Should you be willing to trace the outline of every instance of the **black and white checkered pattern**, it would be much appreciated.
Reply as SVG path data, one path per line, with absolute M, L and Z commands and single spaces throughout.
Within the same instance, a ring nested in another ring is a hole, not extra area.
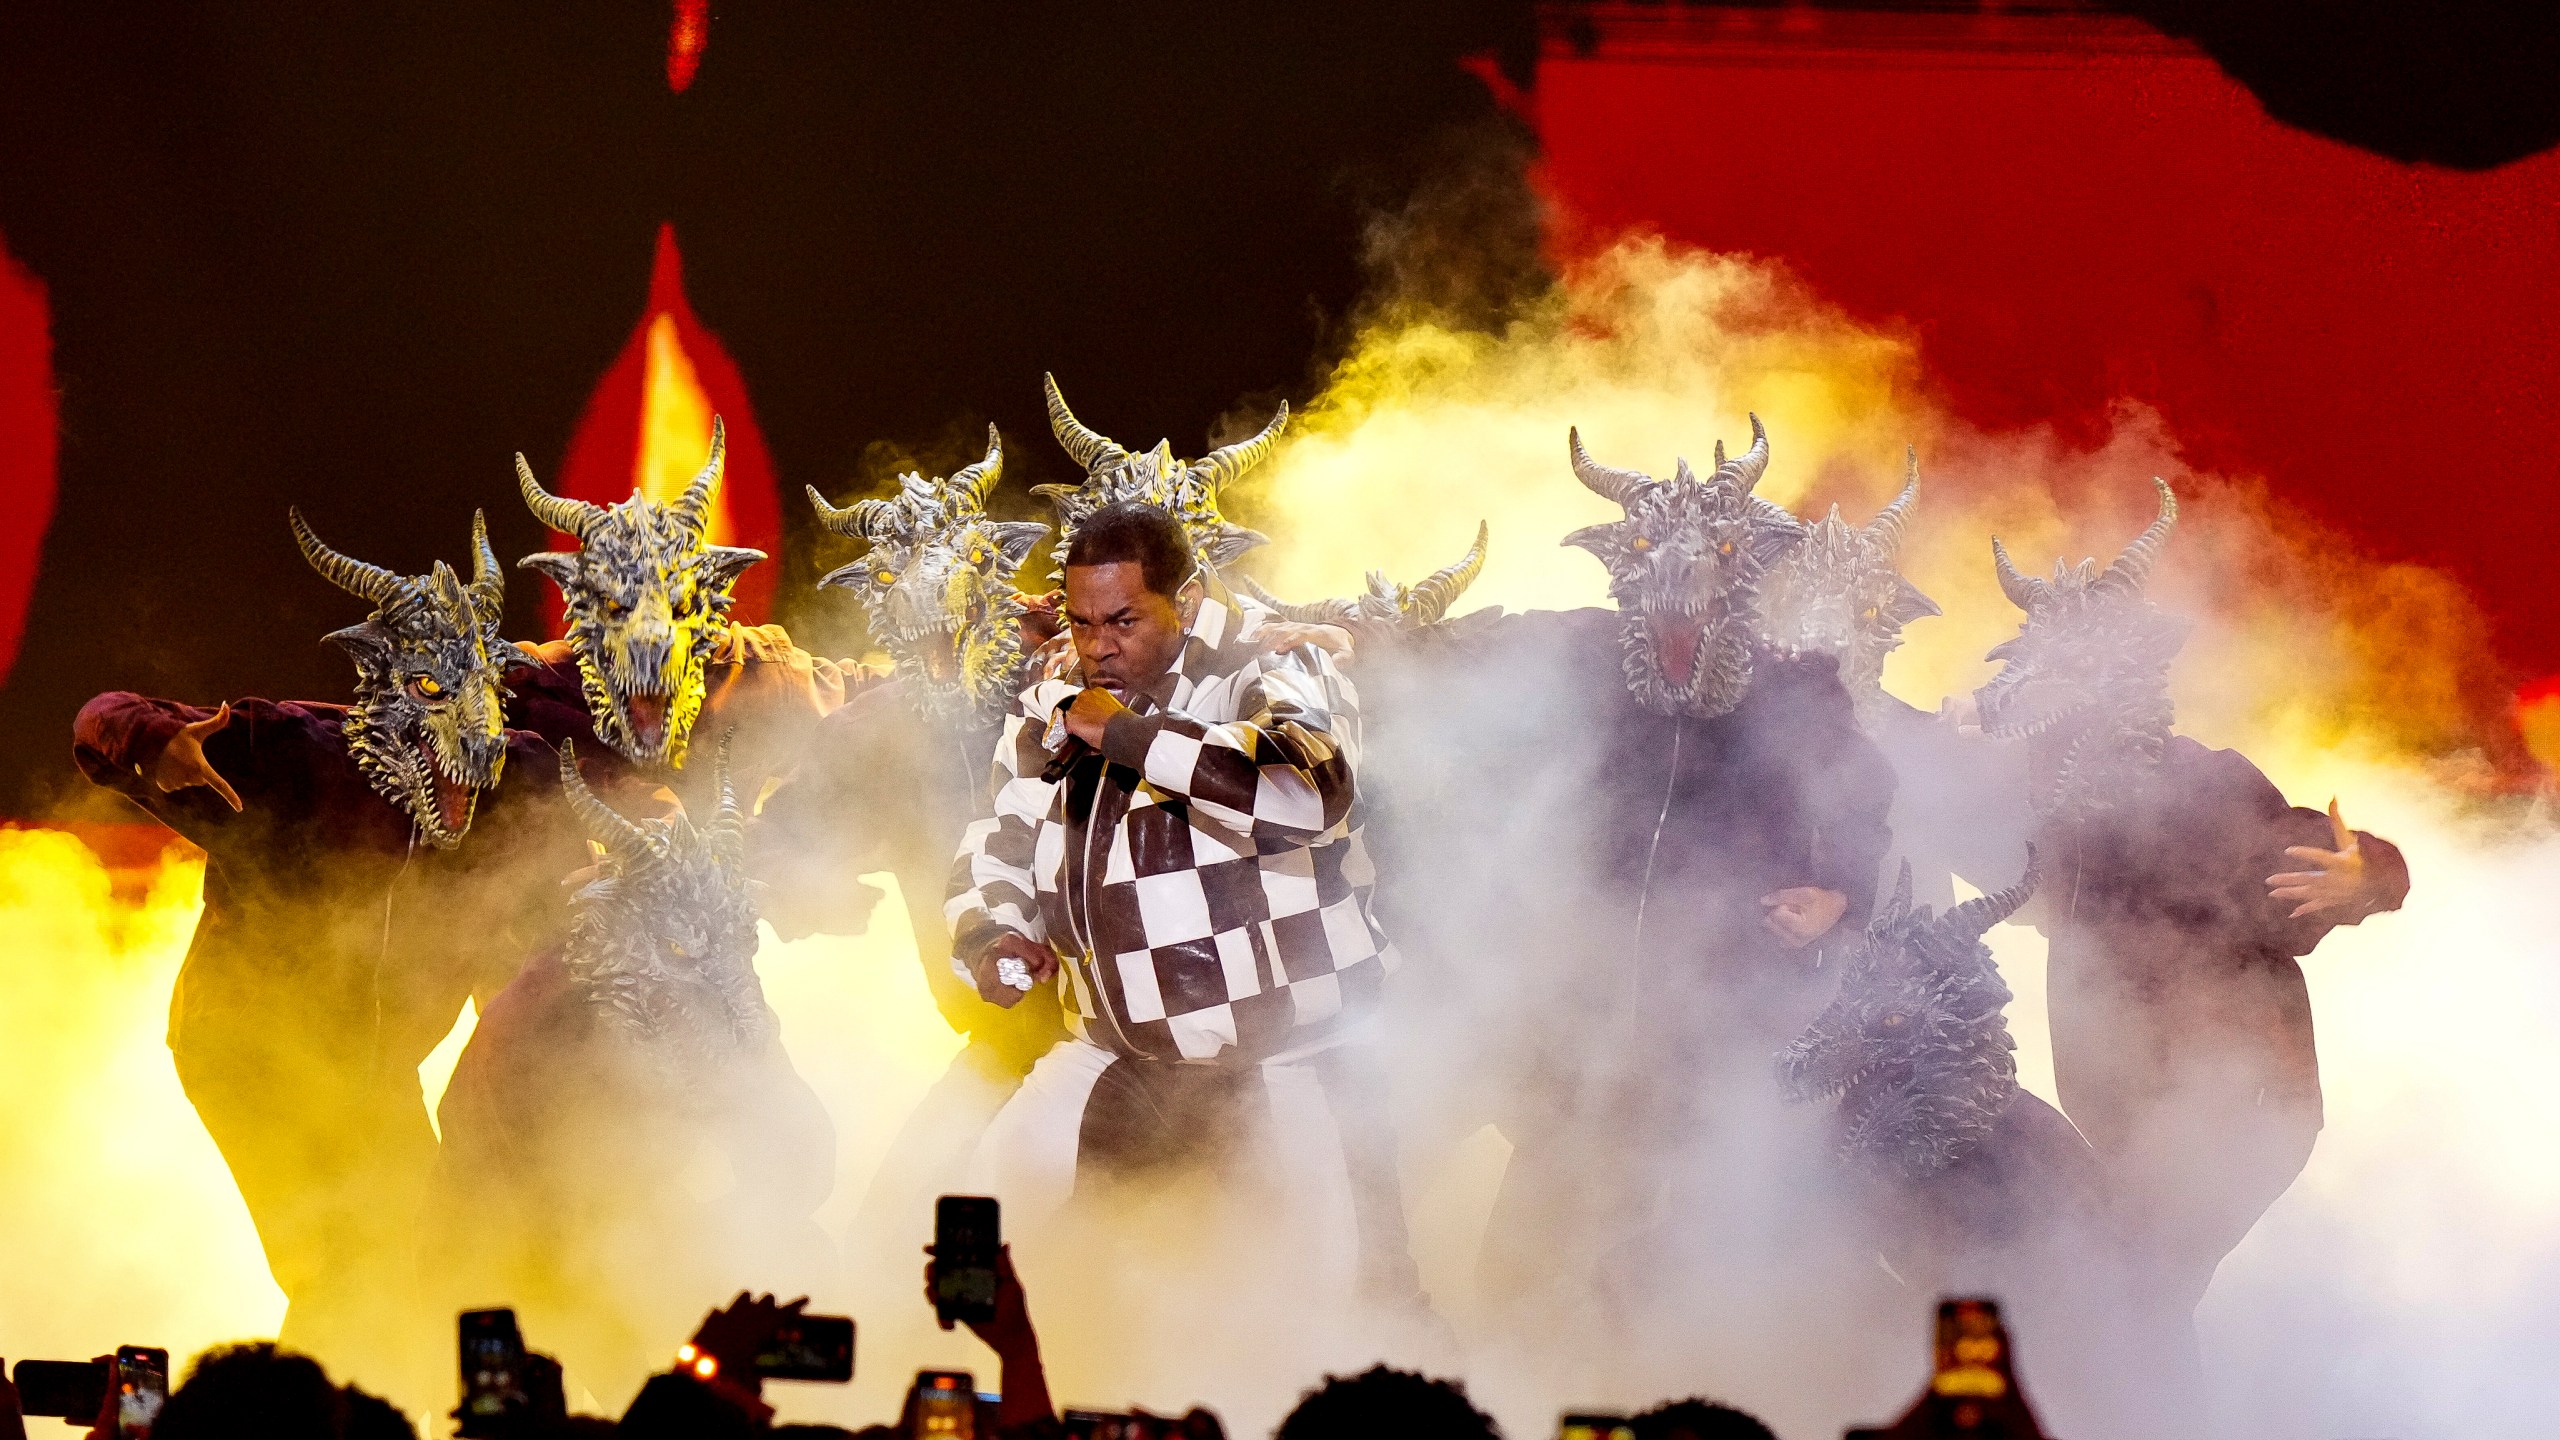
M 974 953 L 1002 929 L 1049 942 L 1062 954 L 1069 1024 L 1081 1037 L 1125 1055 L 1167 1060 L 1249 1062 L 1321 1044 L 1370 1007 L 1396 957 L 1370 913 L 1373 874 L 1361 838 L 1355 782 L 1358 741 L 1356 694 L 1324 654 L 1310 647 L 1266 656 L 1251 641 L 1272 613 L 1212 586 L 1189 629 L 1164 706 L 1140 696 L 1107 730 L 1101 756 L 1087 756 L 1056 783 L 1041 778 L 1054 756 L 1042 744 L 1050 713 L 1078 690 L 1071 649 L 1053 657 L 1051 675 L 1019 696 L 996 751 L 994 814 L 970 826 L 957 858 L 948 910 L 957 954 Z

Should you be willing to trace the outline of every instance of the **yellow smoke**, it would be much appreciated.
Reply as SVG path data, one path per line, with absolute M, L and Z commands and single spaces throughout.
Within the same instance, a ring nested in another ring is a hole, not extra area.
M 2350 823 L 2396 840 L 2416 883 L 2405 910 L 2335 933 L 2309 960 L 2330 1122 L 2306 1176 L 2231 1259 L 2202 1315 L 2219 1382 L 2257 1433 L 2383 1433 L 2529 1410 L 2475 1403 L 2463 1384 L 2339 1384 L 2339 1359 L 2299 1340 L 2293 1317 L 2325 1312 L 2389 1374 L 2463 1375 L 2510 1390 L 2560 1264 L 2560 1166 L 2538 1139 L 2560 1122 L 2560 1062 L 2546 1036 L 2560 1016 L 2559 907 L 2544 885 L 2560 841 L 2511 791 L 2516 747 L 2498 728 L 2507 693 L 2473 599 L 2442 572 L 2377 560 L 2290 510 L 2255 477 L 2195 473 L 2180 454 L 2173 417 L 2126 405 L 2095 443 L 2070 444 L 2046 428 L 1990 434 L 1955 418 L 1932 392 L 1911 336 L 1852 323 L 1773 265 L 1632 238 L 1573 268 L 1498 334 L 1456 330 L 1392 305 L 1355 338 L 1240 509 L 1275 541 L 1255 562 L 1286 599 L 1354 593 L 1372 567 L 1407 582 L 1461 554 L 1480 516 L 1492 524 L 1488 566 L 1459 608 L 1607 605 L 1601 565 L 1559 537 L 1620 512 L 1576 483 L 1565 460 L 1568 425 L 1600 461 L 1667 477 L 1677 455 L 1704 472 L 1716 439 L 1739 449 L 1754 411 L 1769 428 L 1774 458 L 1758 493 L 1816 519 L 1830 503 L 1861 523 L 1899 489 L 1905 444 L 1917 446 L 1923 491 L 1900 565 L 1947 613 L 1914 623 L 1887 670 L 1887 688 L 1925 710 L 1989 677 L 1984 650 L 2015 632 L 2019 614 L 1998 591 L 1987 542 L 1996 533 L 2030 573 L 2093 554 L 2103 563 L 2152 518 L 2154 474 L 2178 488 L 2183 516 L 2151 590 L 2163 608 L 2199 622 L 2171 678 L 2182 731 L 2247 754 L 2299 805 L 2340 797 Z M 1991 939 L 2018 997 L 2010 1012 L 2026 1084 L 2053 1098 L 2040 937 L 2005 925 Z M 1552 1415 L 1533 1409 L 1503 1419 L 1535 1429 Z
M 1408 581 L 1459 556 L 1483 517 L 1493 529 L 1487 570 L 1460 608 L 1605 604 L 1600 565 L 1557 539 L 1616 510 L 1575 483 L 1563 457 L 1570 425 L 1603 462 L 1667 475 L 1677 455 L 1703 470 L 1717 438 L 1738 449 L 1756 410 L 1775 451 L 1762 494 L 1813 515 L 1833 501 L 1862 522 L 1900 486 L 1904 445 L 1918 446 L 1924 490 L 1902 563 L 1948 613 L 1913 625 L 1887 683 L 1922 708 L 1988 674 L 1980 654 L 2017 624 L 1992 579 L 1986 536 L 2000 533 L 2024 567 L 2113 552 L 2149 518 L 2153 473 L 2178 485 L 2187 510 L 2155 587 L 2163 605 L 2202 621 L 2174 677 L 2183 729 L 2248 753 L 2299 803 L 2342 796 L 2350 820 L 2402 843 L 2418 886 L 2406 910 L 2334 936 L 2308 963 L 2326 1066 L 2330 1127 L 2303 1181 L 2231 1260 L 2207 1308 L 2208 1338 L 2270 1394 L 2303 1368 L 2280 1350 L 2300 1314 L 2346 1316 L 2380 1377 L 2465 1374 L 2467 1340 L 2530 1306 L 2536 1266 L 2560 1275 L 2560 1165 L 2543 1142 L 2560 1120 L 2560 1054 L 2546 1040 L 2560 1007 L 2549 828 L 2477 798 L 2497 766 L 2473 720 L 2496 688 L 2471 602 L 2440 574 L 2375 562 L 2291 516 L 2252 479 L 2191 474 L 2167 417 L 2129 409 L 2097 444 L 1969 427 L 1939 405 L 1910 336 L 1851 322 L 1774 266 L 1633 239 L 1575 267 L 1496 335 L 1389 308 L 1358 337 L 1237 510 L 1275 536 L 1260 573 L 1287 597 L 1353 593 L 1371 567 Z M 212 1340 L 271 1332 L 281 1308 L 235 1190 L 176 1083 L 162 1038 L 170 986 L 195 916 L 200 866 L 172 858 L 139 902 L 117 902 L 97 861 L 68 835 L 7 830 L 0 848 L 0 1229 L 9 1249 L 0 1354 L 86 1356 L 128 1340 L 189 1352 Z M 862 940 L 769 941 L 759 961 L 790 1050 L 836 1119 L 841 1175 L 821 1223 L 838 1241 L 899 1256 L 816 1297 L 862 1321 L 862 1378 L 850 1395 L 792 1389 L 787 1405 L 840 1420 L 884 1419 L 912 1366 L 990 1367 L 972 1341 L 932 1329 L 903 1251 L 927 1238 L 930 1216 L 909 1216 L 910 1236 L 855 1237 L 851 1219 L 889 1138 L 958 1044 L 932 1011 L 894 897 Z M 1315 1373 L 1286 1346 L 1190 1348 L 1166 1325 L 1159 1354 L 1116 1354 L 1104 1337 L 1072 1335 L 1073 1295 L 1034 1272 L 1034 1311 L 1053 1327 L 1067 1397 L 1224 1406 L 1232 1418 L 1273 1416 Z M 1507 1147 L 1491 1131 L 1415 1168 L 1410 1200 L 1427 1286 L 1470 1340 L 1469 1267 Z M 682 484 L 707 444 L 707 411 L 665 320 L 653 327 L 644 485 Z M 2042 944 L 2030 931 L 1997 933 L 2030 1084 L 2051 1095 L 2041 1010 Z M 1175 1307 L 1192 1336 L 1319 1329 L 1295 1311 L 1277 1317 Z M 1528 1395 L 1501 1417 L 1515 1434 L 1543 1430 L 1561 1402 L 1640 1405 L 1660 1395 Z M 2260 1433 L 2385 1433 L 2361 1413 L 2303 1432 L 2296 1407 Z M 2458 1429 L 2449 1392 L 2400 1428 Z M 461 1038 L 425 1066 L 432 1095 Z
M 173 847 L 136 902 L 115 900 L 108 871 L 80 840 L 56 831 L 0 828 L 0 1097 L 0 1228 L 9 1258 L 0 1267 L 0 1355 L 83 1360 L 126 1343 L 167 1346 L 175 1358 L 218 1340 L 273 1333 L 284 1307 L 225 1164 L 182 1092 L 164 1039 L 171 989 L 197 916 L 203 862 Z

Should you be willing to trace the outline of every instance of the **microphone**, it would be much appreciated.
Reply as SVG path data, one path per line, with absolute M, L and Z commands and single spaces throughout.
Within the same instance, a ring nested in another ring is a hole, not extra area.
M 1053 751 L 1053 757 L 1041 772 L 1041 781 L 1053 784 L 1063 782 L 1078 762 L 1093 752 L 1091 747 L 1066 729 L 1065 714 L 1082 692 L 1070 695 L 1053 707 L 1043 739 L 1045 747 Z

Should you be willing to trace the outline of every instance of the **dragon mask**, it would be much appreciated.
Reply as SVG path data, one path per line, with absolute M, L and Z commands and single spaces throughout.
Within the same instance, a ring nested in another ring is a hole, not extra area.
M 1767 643 L 1780 653 L 1828 655 L 1838 661 L 1840 677 L 1864 720 L 1873 722 L 1887 700 L 1880 680 L 1887 656 L 1902 643 L 1902 629 L 1913 620 L 1942 613 L 1938 606 L 1896 571 L 1895 557 L 1916 500 L 1919 480 L 1915 450 L 1906 454 L 1906 483 L 1897 497 L 1863 526 L 1848 525 L 1835 504 L 1823 519 L 1804 528 L 1801 542 L 1787 549 L 1765 575 L 1760 591 Z
M 1702 482 L 1682 458 L 1669 480 L 1598 464 L 1587 454 L 1576 431 L 1569 432 L 1569 459 L 1580 483 L 1623 507 L 1626 518 L 1574 531 L 1561 542 L 1591 551 L 1609 570 L 1612 596 L 1622 615 L 1622 656 L 1626 683 L 1639 704 L 1657 713 L 1707 719 L 1732 711 L 1749 688 L 1760 629 L 1759 587 L 1772 562 L 1803 533 L 1801 525 L 1782 508 L 1751 493 L 1770 461 L 1766 432 L 1754 414 L 1752 447 L 1729 461 L 1718 441 L 1715 468 Z
M 873 634 L 887 647 L 927 716 L 948 719 L 973 711 L 1001 710 L 1016 692 L 1024 655 L 1020 622 L 1025 610 L 1012 581 L 1049 528 L 1042 524 L 994 520 L 983 507 L 1001 477 L 1001 439 L 990 425 L 985 458 L 945 478 L 929 479 L 914 471 L 899 476 L 897 495 L 837 508 L 812 487 L 809 494 L 823 528 L 870 544 L 862 557 L 823 576 L 817 584 L 853 590 L 865 605 Z
M 1218 507 L 1221 490 L 1270 456 L 1289 420 L 1285 401 L 1261 433 L 1189 461 L 1177 460 L 1165 440 L 1149 451 L 1135 453 L 1081 423 L 1068 408 L 1052 376 L 1044 376 L 1047 411 L 1053 433 L 1066 453 L 1087 473 L 1080 486 L 1044 485 L 1033 487 L 1033 493 L 1046 499 L 1058 510 L 1062 554 L 1085 519 L 1108 504 L 1139 501 L 1170 512 L 1181 520 L 1197 554 L 1211 568 L 1223 568 L 1268 537 L 1227 521 Z
M 1836 996 L 1777 1060 L 1781 1086 L 1797 1102 L 1835 1102 L 1839 1153 L 1847 1160 L 1897 1178 L 1921 1179 L 1959 1160 L 1992 1132 L 2019 1089 L 2004 1008 L 2012 997 L 1981 937 L 2027 902 L 2039 881 L 2032 848 L 2025 875 L 2006 890 L 1955 905 L 1942 917 L 1912 900 L 1910 865 L 1904 862 L 1894 894 L 1873 918 L 1843 967 Z
M 2001 589 L 2025 613 L 2019 634 L 1988 653 L 2003 666 L 1977 694 L 1983 729 L 1989 736 L 2027 741 L 2038 778 L 2035 803 L 2044 817 L 2108 809 L 2129 780 L 2159 760 L 2175 719 L 2166 676 L 2191 626 L 2185 620 L 2163 613 L 2145 597 L 2146 583 L 2175 524 L 2179 508 L 2172 488 L 2155 476 L 2160 504 L 2154 521 L 2102 570 L 2092 558 L 2069 567 L 2058 559 L 2049 580 L 2021 573 L 1997 538 L 1991 542 Z
M 552 496 L 540 486 L 521 453 L 515 460 L 523 498 L 537 520 L 580 541 L 578 551 L 533 553 L 517 563 L 552 578 L 563 598 L 568 630 L 592 724 L 598 736 L 636 763 L 682 766 L 691 731 L 706 698 L 705 664 L 720 642 L 734 582 L 747 567 L 767 557 L 759 550 L 705 544 L 711 502 L 722 475 L 725 447 L 723 426 L 715 416 L 709 456 L 703 468 L 676 499 L 663 505 L 638 492 L 611 507 Z
M 758 918 L 745 868 L 744 813 L 728 782 L 725 745 L 716 769 L 717 808 L 711 820 L 698 826 L 681 811 L 660 820 L 632 821 L 589 792 L 579 776 L 572 744 L 561 749 L 561 781 L 568 802 L 587 835 L 601 848 L 604 873 L 573 896 L 574 922 L 563 960 L 575 984 L 648 1073 L 686 1093 L 695 1093 L 774 1043 L 779 1020 L 766 1002 L 754 964 Z
M 407 576 L 339 554 L 320 540 L 296 509 L 288 511 L 291 528 L 305 559 L 323 578 L 377 607 L 362 622 L 327 636 L 346 650 L 357 667 L 356 699 L 345 726 L 351 755 L 372 788 L 407 814 L 418 833 L 437 849 L 454 849 L 471 825 L 479 792 L 497 784 L 506 752 L 499 657 L 511 653 L 502 638 L 503 583 L 481 513 L 474 512 L 472 578 L 466 583 L 441 560 L 425 576 Z

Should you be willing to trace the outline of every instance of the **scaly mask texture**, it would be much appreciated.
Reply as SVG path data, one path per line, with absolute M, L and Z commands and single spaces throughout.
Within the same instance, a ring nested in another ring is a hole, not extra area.
M 1181 520 L 1198 556 L 1211 567 L 1222 568 L 1267 539 L 1261 533 L 1227 522 L 1219 507 L 1220 492 L 1265 460 L 1277 446 L 1290 414 L 1284 401 L 1262 432 L 1191 461 L 1176 460 L 1166 440 L 1147 452 L 1134 452 L 1082 424 L 1068 408 L 1052 376 L 1044 376 L 1047 413 L 1057 442 L 1087 474 L 1080 486 L 1038 485 L 1032 490 L 1058 509 L 1062 556 L 1084 520 L 1107 504 L 1134 500 L 1171 512 Z
M 1838 1151 L 1844 1159 L 1887 1175 L 1914 1180 L 1936 1173 L 1964 1156 L 1990 1134 L 2020 1088 L 2004 1008 L 2012 997 L 1981 937 L 2026 902 L 2039 881 L 2032 849 L 2026 872 L 2013 887 L 1953 906 L 1943 918 L 1911 899 L 1911 866 L 1904 862 L 1894 894 L 1871 921 L 1842 970 L 1836 996 L 1777 1060 L 1781 1085 L 1794 1100 L 1836 1102 Z
M 484 516 L 475 511 L 472 546 L 473 578 L 466 584 L 441 560 L 424 576 L 406 576 L 341 555 L 319 539 L 296 509 L 288 512 L 293 533 L 308 563 L 331 583 L 377 606 L 363 622 L 330 635 L 353 659 L 357 672 L 356 697 L 345 728 L 350 752 L 371 787 L 409 816 L 418 834 L 438 849 L 453 849 L 471 826 L 478 792 L 498 783 L 506 751 L 499 657 L 510 653 L 501 636 L 504 582 L 488 540 Z
M 758 946 L 757 917 L 745 868 L 744 814 L 728 782 L 725 744 L 716 775 L 717 809 L 711 821 L 698 827 L 683 813 L 648 821 L 631 821 L 587 790 L 576 768 L 573 745 L 562 746 L 561 777 L 566 796 L 587 835 L 603 849 L 606 874 L 576 892 L 572 934 L 562 958 L 574 983 L 637 1059 L 639 1071 L 690 1095 L 772 1044 L 780 1031 L 777 1017 L 765 999 L 754 961 Z
M 898 494 L 838 509 L 812 487 L 808 492 L 822 526 L 835 534 L 870 542 L 864 556 L 823 576 L 817 584 L 851 589 L 863 600 L 874 636 L 887 648 L 926 718 L 942 720 L 1000 711 L 1021 688 L 1023 607 L 1013 582 L 1018 570 L 1049 529 L 1043 524 L 993 520 L 983 507 L 1002 475 L 1001 439 L 991 425 L 985 459 L 944 478 L 928 479 L 915 471 L 898 476 Z
M 711 502 L 722 474 L 725 449 L 723 426 L 715 416 L 707 463 L 676 501 L 660 505 L 639 492 L 611 507 L 554 497 L 540 487 L 521 453 L 516 458 L 520 489 L 531 512 L 551 528 L 579 539 L 579 551 L 530 554 L 518 563 L 549 576 L 560 588 L 589 715 L 597 735 L 628 758 L 643 764 L 681 766 L 706 694 L 705 664 L 719 642 L 735 579 L 750 565 L 767 558 L 760 550 L 704 544 Z
M 2082 817 L 2111 810 L 2161 757 L 2175 718 L 2167 672 L 2190 630 L 2189 622 L 2163 613 L 2144 596 L 2145 586 L 2178 516 L 2177 499 L 2168 485 L 2155 477 L 2160 506 L 2155 520 L 2102 571 L 2092 557 L 2070 567 L 2057 558 L 2050 580 L 2018 572 L 1999 539 L 1991 543 L 2002 591 L 2025 615 L 2019 634 L 1988 652 L 2002 667 L 1977 694 L 1983 730 L 1989 737 L 2028 741 L 2038 816 L 2045 819 Z
M 1590 550 L 1609 570 L 1612 597 L 1622 614 L 1623 665 L 1628 688 L 1639 704 L 1657 713 L 1709 719 L 1732 711 L 1749 688 L 1761 625 L 1758 588 L 1769 567 L 1804 529 L 1785 509 L 1751 494 L 1770 460 L 1766 432 L 1754 414 L 1752 446 L 1730 461 L 1718 441 L 1715 470 L 1702 482 L 1682 458 L 1669 481 L 1596 463 L 1586 454 L 1577 430 L 1569 432 L 1569 455 L 1574 473 L 1586 487 L 1622 506 L 1626 518 L 1573 531 L 1561 543 Z
M 1898 497 L 1863 526 L 1848 525 L 1835 504 L 1824 519 L 1805 528 L 1802 541 L 1784 552 L 1765 577 L 1760 590 L 1766 642 L 1774 652 L 1831 656 L 1863 722 L 1873 726 L 1888 703 L 1882 680 L 1886 658 L 1902 643 L 1902 628 L 1915 619 L 1941 614 L 1940 608 L 1897 571 L 1894 561 L 1916 500 L 1919 479 L 1915 451 L 1907 453 L 1906 483 Z
M 1248 577 L 1239 577 L 1241 589 L 1288 621 L 1411 633 L 1444 620 L 1450 607 L 1482 573 L 1489 537 L 1489 526 L 1480 520 L 1478 535 L 1469 550 L 1458 560 L 1409 585 L 1393 582 L 1382 569 L 1368 572 L 1365 594 L 1299 603 L 1280 601 Z

